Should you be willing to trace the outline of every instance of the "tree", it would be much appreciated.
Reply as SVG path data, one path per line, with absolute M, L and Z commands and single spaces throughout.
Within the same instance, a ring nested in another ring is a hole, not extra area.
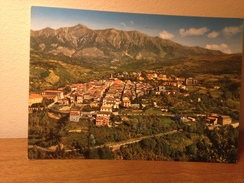
M 189 155 L 195 155 L 197 151 L 196 145 L 194 144 L 192 144 L 186 147 L 187 152 L 185 152 Z
M 116 122 L 120 122 L 121 121 L 121 117 L 118 115 L 114 115 L 112 112 L 110 116 L 110 120 L 112 123 Z
M 82 110 L 82 111 L 86 112 L 90 112 L 94 110 L 95 109 L 93 109 L 88 105 L 87 105 L 83 107 Z
M 64 95 L 65 95 L 71 92 L 71 87 L 69 86 L 67 86 L 65 87 L 63 93 L 64 91 Z
M 146 139 L 142 139 L 140 143 L 142 149 L 149 151 L 153 151 L 154 150 L 156 146 L 156 143 L 155 139 L 144 138 Z
M 99 157 L 97 149 L 91 149 L 84 154 L 85 156 L 85 158 L 90 159 L 97 159 L 101 158 Z
M 101 160 L 102 159 L 114 159 L 114 155 L 109 148 L 110 147 L 104 146 L 103 148 L 99 148 L 98 150 L 98 154 Z
M 90 147 L 95 145 L 96 141 L 94 135 L 91 133 L 90 132 L 88 139 L 88 146 Z
M 133 157 L 131 153 L 128 148 L 122 146 L 120 149 L 120 151 L 122 155 L 123 159 L 128 160 L 134 159 L 133 158 Z
M 55 100 L 51 99 L 44 98 L 42 102 L 43 106 L 47 107 L 48 105 L 54 102 L 54 101 Z

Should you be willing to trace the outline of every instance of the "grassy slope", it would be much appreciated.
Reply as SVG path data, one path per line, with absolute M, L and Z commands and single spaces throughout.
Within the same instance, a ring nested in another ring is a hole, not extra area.
M 204 57 L 184 58 L 176 60 L 160 61 L 139 61 L 131 60 L 127 58 L 115 64 L 108 61 L 97 60 L 89 61 L 61 61 L 61 59 L 49 59 L 45 58 L 41 55 L 31 54 L 30 69 L 30 92 L 36 92 L 41 91 L 44 89 L 61 87 L 68 83 L 81 82 L 86 82 L 93 79 L 101 79 L 107 77 L 109 77 L 110 73 L 122 71 L 137 71 L 146 70 L 163 71 L 167 74 L 173 74 L 180 77 L 194 77 L 205 82 L 214 81 L 225 76 L 232 78 L 237 76 L 240 82 L 241 64 L 241 54 L 231 55 L 225 55 L 222 57 L 210 57 L 202 58 Z M 117 70 L 110 69 L 114 64 L 117 68 Z
M 55 60 L 42 60 L 40 61 L 31 61 L 30 64 L 30 91 L 32 92 L 36 92 L 41 91 L 44 89 L 50 89 L 59 87 L 64 86 L 69 83 L 76 82 L 83 79 L 82 78 L 85 74 L 91 70 L 87 69 L 77 65 L 74 65 Z

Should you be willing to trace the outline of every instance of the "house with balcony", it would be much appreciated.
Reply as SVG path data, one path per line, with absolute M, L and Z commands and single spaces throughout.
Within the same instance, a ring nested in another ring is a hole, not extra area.
M 100 111 L 98 112 L 97 113 L 97 117 L 110 117 L 111 113 L 112 112 Z
M 127 108 L 131 107 L 131 100 L 127 97 L 123 97 L 122 102 L 123 107 Z
M 108 112 L 112 112 L 112 106 L 107 106 L 109 105 L 105 106 L 103 105 L 102 107 L 101 105 L 100 111 Z
M 80 118 L 81 114 L 80 116 L 80 111 L 76 110 L 72 110 L 74 111 L 70 111 L 70 117 L 69 118 L 71 122 L 79 122 Z

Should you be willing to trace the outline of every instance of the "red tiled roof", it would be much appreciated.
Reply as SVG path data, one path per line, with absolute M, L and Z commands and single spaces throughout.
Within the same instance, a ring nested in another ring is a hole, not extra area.
M 43 98 L 43 96 L 39 94 L 29 94 L 29 99 L 39 98 Z
M 70 115 L 80 115 L 80 112 L 78 111 L 70 111 Z
M 45 92 L 52 93 L 61 93 L 63 91 L 57 90 L 46 90 L 43 92 L 47 93 Z
M 45 97 L 43 98 L 51 99 L 53 99 L 58 96 L 54 95 L 51 95 L 45 94 L 41 96 Z
M 123 102 L 129 102 L 131 101 L 127 99 L 123 99 Z
M 97 115 L 110 115 L 112 113 L 108 111 L 99 111 L 98 110 Z
M 101 108 L 106 109 L 111 109 L 113 107 L 109 106 L 101 106 Z

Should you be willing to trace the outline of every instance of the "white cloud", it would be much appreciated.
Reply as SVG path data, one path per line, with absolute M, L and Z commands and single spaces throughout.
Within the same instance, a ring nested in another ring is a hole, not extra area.
M 122 27 L 133 26 L 135 24 L 134 21 L 131 21 L 127 22 L 120 22 L 120 25 L 124 26 Z
M 232 26 L 228 27 L 225 27 L 222 32 L 223 32 L 224 35 L 228 37 L 230 37 L 239 33 L 242 31 L 242 26 Z
M 124 22 L 120 22 L 121 25 L 125 27 L 126 27 L 126 24 Z
M 215 31 L 214 31 L 208 34 L 209 39 L 210 38 L 217 38 L 219 35 L 219 33 Z
M 201 27 L 203 28 L 197 28 L 199 29 L 193 28 L 189 28 L 191 29 L 186 30 L 183 28 L 179 29 L 179 33 L 182 37 L 191 36 L 198 36 L 203 35 L 209 30 L 205 27 Z
M 205 48 L 213 50 L 219 50 L 224 53 L 231 54 L 232 52 L 227 44 L 222 43 L 222 44 L 219 45 L 215 44 L 210 44 L 206 45 L 206 47 Z
M 163 30 L 163 31 L 159 33 L 160 38 L 166 39 L 170 39 L 174 38 L 174 35 L 170 33 L 165 30 Z
M 130 21 L 130 25 L 134 25 L 134 21 Z

